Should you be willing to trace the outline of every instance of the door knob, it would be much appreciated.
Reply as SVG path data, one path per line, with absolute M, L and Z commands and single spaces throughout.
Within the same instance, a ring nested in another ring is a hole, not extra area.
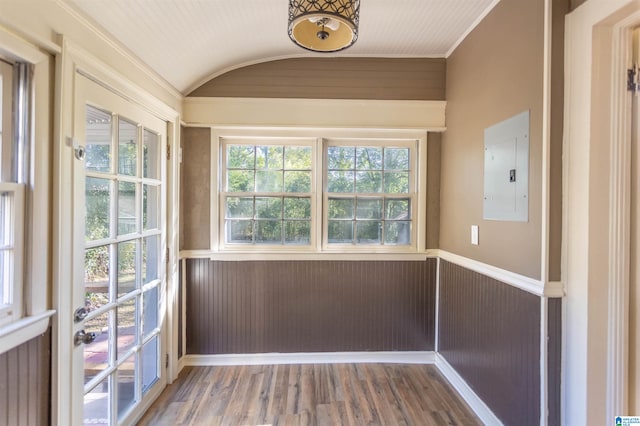
M 96 338 L 96 334 L 93 332 L 86 333 L 85 330 L 81 330 L 77 332 L 76 333 L 74 337 L 74 342 L 75 346 L 78 346 L 82 344 L 88 344 L 93 342 Z

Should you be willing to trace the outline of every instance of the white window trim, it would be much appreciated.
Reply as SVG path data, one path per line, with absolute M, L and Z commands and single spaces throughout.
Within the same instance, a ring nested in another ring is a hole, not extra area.
M 48 309 L 49 287 L 49 244 L 42 244 L 42 235 L 51 235 L 49 212 L 51 208 L 49 201 L 50 148 L 49 143 L 51 139 L 50 126 L 51 121 L 50 100 L 50 56 L 26 41 L 0 26 L 0 55 L 7 59 L 27 63 L 33 66 L 32 84 L 37 94 L 32 94 L 31 112 L 35 117 L 31 123 L 29 181 L 24 187 L 24 198 L 22 219 L 26 222 L 22 253 L 23 259 L 22 281 L 20 295 L 21 316 L 14 315 L 13 322 L 0 326 L 0 353 L 3 353 L 28 341 L 45 332 L 49 326 L 51 316 L 56 312 Z
M 217 127 L 213 126 L 211 134 L 211 177 L 210 258 L 231 258 L 237 260 L 281 258 L 293 259 L 326 258 L 338 256 L 342 258 L 357 258 L 374 254 L 378 257 L 388 259 L 418 255 L 422 257 L 426 251 L 426 221 L 427 131 L 423 129 L 371 129 L 349 128 L 303 128 L 224 126 Z M 224 205 L 222 197 L 222 181 L 221 153 L 222 141 L 226 138 L 230 139 L 251 138 L 282 138 L 280 140 L 312 138 L 316 140 L 314 163 L 315 201 L 311 201 L 315 216 L 312 220 L 312 242 L 308 247 L 271 245 L 235 245 L 230 247 L 224 243 Z M 416 184 L 412 232 L 413 244 L 409 246 L 365 246 L 332 244 L 323 248 L 324 196 L 324 161 L 323 138 L 341 140 L 410 141 L 417 141 L 415 165 L 417 169 L 413 178 Z

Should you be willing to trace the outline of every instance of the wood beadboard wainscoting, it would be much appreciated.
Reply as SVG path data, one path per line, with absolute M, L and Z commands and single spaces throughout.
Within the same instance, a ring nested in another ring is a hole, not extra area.
M 35 426 L 50 424 L 50 362 L 51 334 L 48 330 L 46 333 L 4 353 L 0 354 L 0 425 L 16 425 Z
M 441 260 L 440 265 L 438 351 L 473 391 L 505 425 L 540 425 L 541 401 L 541 297 L 527 292 L 452 263 Z M 548 368 L 548 399 L 549 413 L 548 424 L 559 424 L 560 384 L 559 380 L 560 354 L 561 299 L 549 299 Z
M 474 262 L 447 261 L 440 256 L 418 261 L 334 261 L 308 260 L 230 261 L 190 258 L 184 260 L 181 320 L 185 334 L 185 350 L 179 353 L 183 359 L 211 355 L 217 356 L 214 365 L 321 362 L 366 362 L 434 363 L 486 424 L 558 425 L 561 418 L 561 361 L 562 299 L 523 290 L 517 278 L 513 281 L 508 274 L 498 279 L 479 272 Z M 546 419 L 540 419 L 543 412 L 548 412 Z M 391 352 L 393 361 L 386 358 Z
M 227 354 L 374 351 L 434 351 L 436 298 L 436 259 L 421 261 L 223 261 L 204 259 L 187 259 L 186 264 L 186 325 L 186 354 Z

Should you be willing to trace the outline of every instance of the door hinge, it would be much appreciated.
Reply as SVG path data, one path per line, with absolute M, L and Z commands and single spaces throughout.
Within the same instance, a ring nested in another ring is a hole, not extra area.
M 166 260 L 165 260 L 167 264 L 169 264 L 169 260 L 170 250 L 168 246 L 166 249 Z
M 627 70 L 627 90 L 632 92 L 637 93 L 639 89 L 639 81 L 638 81 L 640 77 L 639 72 L 638 65 L 634 65 L 633 67 Z
M 169 366 L 169 356 L 167 352 L 165 359 L 165 368 L 168 368 Z
M 170 144 L 167 144 L 167 160 L 170 160 L 171 154 L 171 148 Z

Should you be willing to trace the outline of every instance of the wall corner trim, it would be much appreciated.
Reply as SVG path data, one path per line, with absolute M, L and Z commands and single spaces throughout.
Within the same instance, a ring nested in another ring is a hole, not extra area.
M 441 354 L 437 353 L 435 356 L 435 364 L 439 370 L 467 403 L 484 424 L 491 425 L 503 425 L 499 418 L 497 417 L 474 391 L 446 360 Z

